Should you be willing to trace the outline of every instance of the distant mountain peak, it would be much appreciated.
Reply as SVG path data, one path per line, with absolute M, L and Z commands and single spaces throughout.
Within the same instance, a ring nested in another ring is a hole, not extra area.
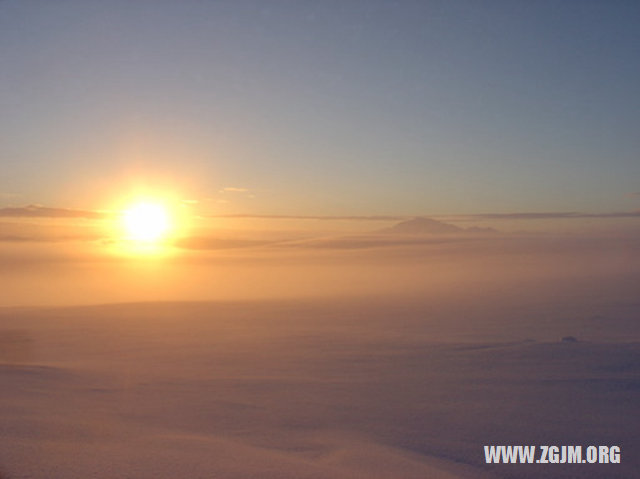
M 382 233 L 401 234 L 453 234 L 476 233 L 496 233 L 495 229 L 477 227 L 463 228 L 440 221 L 425 217 L 416 217 L 409 220 L 403 221 L 389 228 L 381 230 Z

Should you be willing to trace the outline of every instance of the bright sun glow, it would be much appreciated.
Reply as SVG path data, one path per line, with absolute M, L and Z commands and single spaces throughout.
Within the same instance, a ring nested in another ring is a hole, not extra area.
M 123 212 L 123 218 L 125 231 L 128 239 L 143 242 L 151 243 L 156 242 L 164 238 L 169 232 L 171 225 L 169 214 L 166 208 L 161 204 L 149 202 L 142 202 L 131 206 Z

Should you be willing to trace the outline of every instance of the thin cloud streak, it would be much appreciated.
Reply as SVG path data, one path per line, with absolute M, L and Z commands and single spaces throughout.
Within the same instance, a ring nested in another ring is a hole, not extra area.
M 220 193 L 224 193 L 228 192 L 237 193 L 245 193 L 249 191 L 247 188 L 235 187 L 225 187 L 218 192 Z
M 17 235 L 5 235 L 0 237 L 0 243 L 62 243 L 72 241 L 85 241 L 95 241 L 105 239 L 98 235 L 68 235 L 64 236 L 46 235 L 31 235 L 27 236 Z
M 452 216 L 459 218 L 482 219 L 506 219 L 510 220 L 515 219 L 533 219 L 569 219 L 592 218 L 627 218 L 640 217 L 640 211 L 633 211 L 629 212 L 590 213 L 574 212 L 533 212 L 511 213 L 492 213 Z
M 586 218 L 640 218 L 640 210 L 624 212 L 593 213 L 577 212 L 525 212 L 503 213 L 455 214 L 448 215 L 442 214 L 418 215 L 303 215 L 251 214 L 217 214 L 213 215 L 201 214 L 202 218 L 259 219 L 323 220 L 384 221 L 401 221 L 413 218 L 423 217 L 438 218 L 447 218 L 453 221 L 458 220 L 475 220 L 480 219 L 503 220 L 575 219 Z M 10 207 L 0 208 L 0 217 L 30 217 L 53 218 L 76 218 L 103 219 L 109 217 L 108 213 L 86 210 L 79 210 L 63 208 L 47 207 L 40 205 L 28 205 L 20 207 Z M 191 200 L 186 200 L 182 202 L 195 203 Z
M 107 217 L 106 213 L 84 210 L 77 210 L 61 208 L 53 208 L 36 205 L 28 205 L 23 207 L 12 207 L 0 208 L 0 217 L 28 217 L 51 218 L 74 218 L 101 219 Z
M 303 220 L 346 220 L 379 221 L 399 221 L 415 217 L 413 216 L 352 216 L 344 216 L 336 215 L 332 216 L 318 215 L 266 215 L 244 214 L 224 214 L 222 215 L 200 215 L 205 218 L 214 218 L 259 219 L 280 219 Z
M 504 213 L 456 214 L 447 215 L 443 214 L 415 215 L 373 215 L 369 216 L 311 215 L 265 215 L 243 214 L 203 215 L 201 216 L 209 218 L 266 219 L 318 220 L 351 220 L 374 221 L 401 221 L 413 218 L 423 217 L 434 218 L 447 218 L 451 220 L 476 220 L 478 219 L 507 220 L 569 219 L 590 218 L 629 218 L 640 217 L 640 211 L 632 211 L 630 212 L 590 213 L 576 212 L 526 212 Z

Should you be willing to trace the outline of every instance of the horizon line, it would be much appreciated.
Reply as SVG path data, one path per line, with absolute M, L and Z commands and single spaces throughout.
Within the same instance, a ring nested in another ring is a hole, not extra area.
M 270 219 L 313 220 L 393 221 L 401 221 L 414 218 L 447 218 L 453 221 L 465 221 L 482 219 L 489 220 L 526 220 L 545 219 L 616 218 L 640 218 L 640 210 L 624 211 L 598 213 L 591 213 L 570 211 L 558 212 L 522 212 L 500 213 L 448 214 L 427 214 L 411 215 L 407 214 L 393 215 L 314 215 L 237 213 L 229 214 L 198 214 L 197 216 L 204 218 Z M 103 219 L 109 216 L 113 212 L 67 208 L 48 207 L 36 204 L 29 204 L 25 206 L 0 208 L 0 217 L 76 218 L 97 219 Z

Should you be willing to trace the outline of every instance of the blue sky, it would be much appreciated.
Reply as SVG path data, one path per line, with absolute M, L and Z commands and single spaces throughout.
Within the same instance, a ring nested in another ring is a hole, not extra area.
M 421 1 L 312 2 L 296 1 L 8 1 L 0 2 L 0 205 L 37 203 L 57 207 L 102 208 L 134 182 L 196 200 L 211 213 L 294 214 L 460 214 L 535 211 L 628 211 L 640 208 L 640 142 L 636 131 L 640 121 L 640 6 L 637 2 Z

